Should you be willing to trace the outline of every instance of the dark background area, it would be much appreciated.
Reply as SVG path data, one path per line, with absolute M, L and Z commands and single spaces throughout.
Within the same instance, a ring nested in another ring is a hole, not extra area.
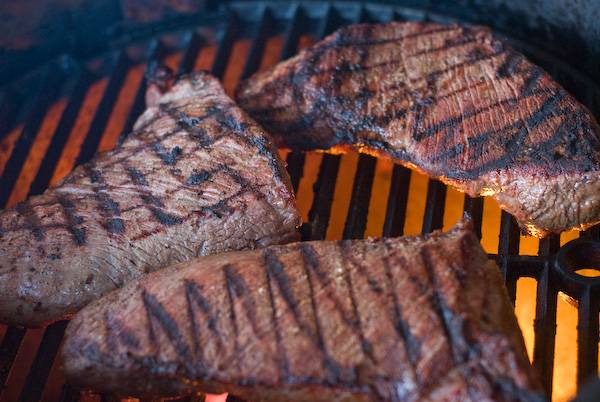
M 80 59 L 116 47 L 134 37 L 142 36 L 182 24 L 192 18 L 205 17 L 218 12 L 226 12 L 228 1 L 193 0 L 35 0 L 11 1 L 3 0 L 0 6 L 0 85 L 65 52 Z M 458 17 L 465 20 L 489 25 L 512 36 L 530 41 L 565 59 L 577 58 L 581 70 L 600 82 L 600 0 L 408 0 L 404 1 L 385 1 L 380 3 L 397 4 Z

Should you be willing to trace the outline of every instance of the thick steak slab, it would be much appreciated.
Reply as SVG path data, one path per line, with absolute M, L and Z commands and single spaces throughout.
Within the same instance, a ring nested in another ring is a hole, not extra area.
M 227 391 L 249 400 L 348 401 L 542 401 L 498 267 L 486 257 L 469 225 L 463 222 L 447 233 L 436 232 L 429 237 L 412 237 L 375 240 L 305 242 L 205 257 L 160 271 L 109 295 L 83 309 L 69 325 L 62 355 L 64 369 L 69 382 L 101 390 L 140 395 L 175 395 L 199 390 L 216 393 Z
M 226 96 L 217 80 L 203 73 L 183 77 L 168 92 L 161 94 L 156 84 L 151 84 L 148 94 L 149 107 L 136 123 L 135 130 L 119 149 L 96 156 L 91 162 L 78 167 L 56 187 L 0 213 L 0 322 L 28 326 L 33 326 L 62 318 L 78 310 L 92 300 L 146 273 L 196 256 L 283 243 L 296 239 L 299 219 L 287 173 L 267 135 Z
M 425 172 L 471 195 L 491 195 L 506 210 L 515 216 L 524 230 L 533 235 L 542 236 L 572 228 L 583 229 L 600 220 L 600 128 L 590 112 L 555 82 L 548 74 L 492 35 L 488 28 L 426 23 L 390 23 L 377 25 L 361 24 L 344 28 L 294 57 L 241 83 L 237 95 L 238 103 L 284 144 L 295 149 L 329 148 L 352 145 L 364 151 L 387 156 Z

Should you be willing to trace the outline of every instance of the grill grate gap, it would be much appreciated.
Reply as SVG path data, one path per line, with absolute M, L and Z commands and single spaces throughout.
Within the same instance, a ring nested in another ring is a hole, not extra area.
M 146 71 L 144 71 L 141 82 L 136 93 L 132 106 L 130 110 L 125 124 L 118 139 L 118 145 L 122 144 L 125 140 L 127 136 L 133 129 L 136 120 L 143 111 L 145 106 L 145 95 L 147 84 L 146 75 Z M 149 62 L 156 61 L 160 61 L 166 54 L 166 50 L 164 44 L 159 40 L 152 40 L 149 46 Z
M 31 105 L 31 110 L 26 113 L 26 122 L 20 135 L 13 149 L 13 151 L 0 178 L 0 207 L 5 207 L 14 186 L 20 174 L 41 124 L 44 116 L 51 104 L 58 96 L 58 92 L 65 77 L 58 67 L 53 64 L 48 66 L 39 87 L 34 101 Z

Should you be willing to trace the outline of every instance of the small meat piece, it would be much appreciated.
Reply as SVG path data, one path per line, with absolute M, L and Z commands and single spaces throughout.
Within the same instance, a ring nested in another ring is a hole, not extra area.
M 238 103 L 282 143 L 294 149 L 306 149 L 354 146 L 365 152 L 384 155 L 424 172 L 473 196 L 484 195 L 493 196 L 504 209 L 516 217 L 525 232 L 539 237 L 569 229 L 585 229 L 600 220 L 600 129 L 592 114 L 554 81 L 548 74 L 492 35 L 488 28 L 428 23 L 394 23 L 374 25 L 364 24 L 349 26 L 268 71 L 259 73 L 241 84 L 237 93 Z
M 268 135 L 240 110 L 226 95 L 216 79 L 203 73 L 182 77 L 167 93 L 168 77 L 151 80 L 147 96 L 149 107 L 136 123 L 134 130 L 118 149 L 98 155 L 90 162 L 78 167 L 56 187 L 0 213 L 0 323 L 34 326 L 67 317 L 91 301 L 151 271 L 198 256 L 233 250 L 248 249 L 297 240 L 298 213 L 287 173 Z
M 109 295 L 83 309 L 68 326 L 61 358 L 68 381 L 97 390 L 132 395 L 170 396 L 199 391 L 218 393 L 227 391 L 250 401 L 543 401 L 524 344 L 497 266 L 484 253 L 468 222 L 462 222 L 447 233 L 437 232 L 427 237 L 305 242 L 205 257 L 160 271 Z

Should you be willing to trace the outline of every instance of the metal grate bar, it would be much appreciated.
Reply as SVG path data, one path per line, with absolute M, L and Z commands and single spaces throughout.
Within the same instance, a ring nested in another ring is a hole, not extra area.
M 471 197 L 465 194 L 463 210 L 468 213 L 472 220 L 474 230 L 478 238 L 481 239 L 482 235 L 483 208 L 484 201 L 483 197 Z
M 76 390 L 71 386 L 68 384 L 63 384 L 59 398 L 59 402 L 75 402 L 79 400 L 80 398 L 80 392 Z
M 280 57 L 280 60 L 284 60 L 296 54 L 298 47 L 298 39 L 302 31 L 301 24 L 305 21 L 305 17 L 304 12 L 301 6 L 295 5 L 294 11 L 285 31 L 284 38 L 285 38 Z
M 593 377 L 597 376 L 598 370 L 598 350 L 599 334 L 598 330 L 599 326 L 597 300 L 594 300 L 591 286 L 587 286 L 584 290 L 579 301 L 578 312 L 578 324 L 577 328 L 578 334 L 577 340 L 578 348 L 577 382 L 578 386 L 582 385 Z
M 539 256 L 548 256 L 553 254 L 557 252 L 560 247 L 560 235 L 551 235 L 547 237 L 539 240 L 538 253 Z
M 519 274 L 509 262 L 507 256 L 519 254 L 519 250 L 520 234 L 518 226 L 515 219 L 511 215 L 504 211 L 501 212 L 501 222 L 499 239 L 498 254 L 500 258 L 501 266 L 509 297 L 514 305 L 516 300 L 516 284 Z
M 429 179 L 426 200 L 426 204 L 422 227 L 422 234 L 426 234 L 438 229 L 441 229 L 443 225 L 443 221 L 445 200 L 447 189 L 444 184 L 437 180 Z
M 314 196 L 312 205 L 308 216 L 309 222 L 304 224 L 302 228 L 302 238 L 305 240 L 320 240 L 325 239 L 330 216 L 333 198 L 341 157 L 341 155 L 325 154 L 322 159 L 317 180 L 313 187 Z M 320 38 L 324 37 L 341 24 L 340 20 L 335 9 L 329 5 L 323 18 L 320 22 L 318 31 Z
M 582 232 L 581 236 L 587 237 L 591 239 L 600 239 L 600 225 L 596 225 Z
M 340 159 L 339 155 L 324 154 L 321 163 L 317 180 L 313 186 L 314 197 L 312 205 L 308 215 L 309 221 L 302 226 L 302 240 L 321 240 L 325 239 L 330 216 L 337 175 L 339 169 Z
M 0 394 L 5 387 L 7 379 L 17 354 L 26 332 L 25 328 L 9 327 L 6 331 L 0 347 Z
M 42 122 L 47 110 L 51 104 L 57 97 L 61 84 L 64 78 L 63 74 L 56 65 L 51 65 L 47 69 L 30 110 L 26 115 L 26 123 L 7 163 L 4 171 L 0 177 L 0 207 L 4 207 L 8 200 L 15 184 L 29 155 L 29 152 L 37 135 L 38 130 Z
M 241 79 L 247 79 L 251 75 L 258 70 L 261 62 L 261 58 L 264 50 L 267 38 L 273 25 L 273 21 L 270 8 L 268 6 L 264 6 L 262 10 L 259 22 L 253 36 L 251 48 L 248 55 L 241 75 Z
M 195 32 L 193 32 L 189 40 L 179 65 L 177 72 L 178 76 L 192 72 L 194 68 L 195 62 L 201 49 L 204 45 L 205 42 L 203 38 Z
M 20 401 L 38 401 L 42 393 L 55 358 L 62 340 L 68 321 L 59 321 L 47 327 L 45 331 L 34 361 L 33 362 L 20 396 Z
M 304 153 L 293 151 L 287 157 L 288 170 L 294 190 L 297 193 L 298 186 L 303 173 L 305 157 Z M 334 30 L 338 26 L 339 22 L 335 9 L 329 5 L 323 17 L 320 21 L 317 31 L 317 38 L 322 39 Z M 299 6 L 294 14 L 288 37 L 289 38 L 284 47 L 281 58 L 284 59 L 290 57 L 294 53 L 297 41 L 292 37 L 298 34 L 299 28 L 294 28 L 294 25 L 300 25 L 304 14 Z M 295 45 L 292 45 L 292 40 Z
M 377 160 L 375 157 L 362 154 L 359 159 L 353 186 L 349 209 L 346 217 L 343 235 L 343 239 L 358 239 L 363 238 L 366 227 L 371 194 Z
M 538 372 L 547 395 L 552 395 L 552 384 L 556 326 L 556 314 L 557 292 L 550 274 L 550 263 L 546 263 L 538 279 L 536 298 L 536 314 L 534 322 L 534 341 L 533 366 Z
M 406 214 L 411 173 L 409 169 L 397 164 L 393 168 L 391 180 L 391 185 L 388 197 L 386 215 L 383 230 L 383 235 L 391 237 L 400 236 L 404 233 L 404 225 Z
M 356 239 L 363 238 L 367 223 L 369 204 L 377 161 L 377 158 L 364 154 L 360 154 L 354 181 L 349 208 L 345 222 L 343 237 L 345 239 Z M 365 7 L 361 7 L 357 18 L 358 22 L 371 22 L 371 18 Z
M 115 104 L 121 87 L 124 81 L 129 63 L 130 63 L 124 51 L 120 51 L 116 57 L 116 59 L 112 74 L 106 87 L 90 126 L 75 162 L 76 166 L 83 164 L 93 157 L 100 141 L 103 132 L 108 122 L 112 110 Z
M 16 94 L 13 91 L 7 90 L 0 95 L 0 140 L 2 140 L 5 135 L 9 133 L 16 119 L 17 110 L 21 103 Z
M 37 195 L 42 193 L 48 186 L 51 180 L 57 164 L 74 125 L 90 85 L 95 78 L 89 71 L 85 71 L 80 74 L 79 78 L 72 91 L 69 101 L 62 114 L 59 122 L 39 168 L 29 190 L 29 195 Z
M 296 53 L 298 46 L 298 39 L 301 33 L 301 25 L 304 20 L 304 14 L 302 9 L 300 6 L 296 5 L 291 19 L 286 30 L 284 42 L 280 57 L 280 60 L 284 60 L 290 57 Z M 291 181 L 294 192 L 297 193 L 300 180 L 303 176 L 303 172 L 305 159 L 305 154 L 301 152 L 293 151 L 287 155 L 287 168 Z
M 137 119 L 143 111 L 145 107 L 145 98 L 147 86 L 147 78 L 146 76 L 148 65 L 155 61 L 159 61 L 165 55 L 166 51 L 163 44 L 158 40 L 153 40 L 149 46 L 149 54 L 148 61 L 146 64 L 146 69 L 140 83 L 130 110 L 127 117 L 126 122 L 119 136 L 117 143 L 119 145 L 123 144 L 129 134 L 130 134 Z
M 211 74 L 218 78 L 222 78 L 230 56 L 232 47 L 237 35 L 238 27 L 238 18 L 232 11 L 219 44 L 216 56 L 211 69 Z

